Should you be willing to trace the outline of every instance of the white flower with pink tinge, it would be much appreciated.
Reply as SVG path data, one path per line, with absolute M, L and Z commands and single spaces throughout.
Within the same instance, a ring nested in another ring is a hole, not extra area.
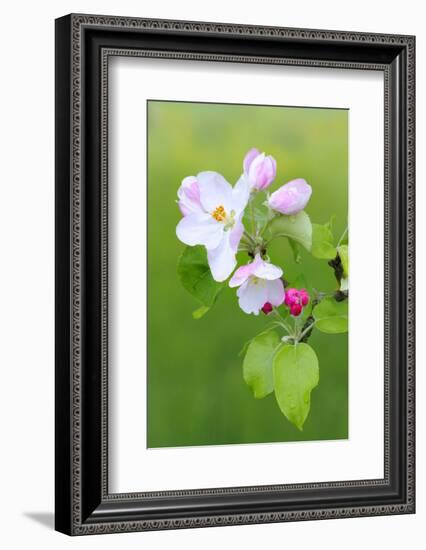
M 244 231 L 244 227 L 241 220 L 250 195 L 250 190 L 245 178 L 241 177 L 233 188 L 222 175 L 216 172 L 207 171 L 199 173 L 196 177 L 191 176 L 184 179 L 178 191 L 178 205 L 184 217 L 179 222 L 176 229 L 177 238 L 189 246 L 202 245 L 206 248 L 208 262 L 213 278 L 220 282 L 225 280 L 230 276 L 236 265 L 236 255 L 240 241 Z
M 264 261 L 258 253 L 253 262 L 238 268 L 229 282 L 230 287 L 239 287 L 237 293 L 240 307 L 245 313 L 258 315 L 265 303 L 269 303 L 273 306 L 277 307 L 283 303 L 285 298 L 285 292 L 283 282 L 281 279 L 283 273 L 282 269 L 270 263 Z

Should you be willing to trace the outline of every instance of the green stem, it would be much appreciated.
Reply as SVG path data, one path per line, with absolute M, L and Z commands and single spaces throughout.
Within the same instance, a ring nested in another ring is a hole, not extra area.
M 277 217 L 277 213 L 271 209 L 270 208 L 267 200 L 262 204 L 266 207 L 267 211 L 267 220 L 263 227 L 262 228 L 259 233 L 259 236 L 262 237 L 268 228 L 273 219 Z M 267 192 L 267 199 L 269 198 L 269 194 Z
M 290 327 L 287 324 L 279 312 L 275 307 L 273 307 L 273 311 L 280 321 L 280 325 L 285 329 L 290 336 L 294 336 L 294 331 L 292 331 Z
M 254 215 L 253 202 L 252 198 L 251 197 L 249 201 L 250 209 L 250 213 L 252 225 L 252 231 L 253 235 L 256 235 L 256 228 Z
M 316 322 L 317 321 L 313 321 L 300 335 L 298 338 L 298 341 L 302 340 L 305 335 L 312 329 Z
M 294 318 L 293 316 L 294 334 L 297 335 L 300 331 L 300 317 L 296 316 Z

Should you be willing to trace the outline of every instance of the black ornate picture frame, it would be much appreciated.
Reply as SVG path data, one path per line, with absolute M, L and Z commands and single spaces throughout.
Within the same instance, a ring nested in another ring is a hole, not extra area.
M 414 391 L 414 257 L 415 143 L 415 37 L 407 36 L 131 18 L 72 14 L 56 20 L 56 427 L 56 530 L 71 535 L 77 535 L 165 529 L 415 513 Z M 125 56 L 284 65 L 382 71 L 384 75 L 384 131 L 385 282 L 384 479 L 178 491 L 120 494 L 108 492 L 108 328 L 107 232 L 108 166 L 107 144 L 108 98 L 107 91 L 108 59 L 112 56 Z

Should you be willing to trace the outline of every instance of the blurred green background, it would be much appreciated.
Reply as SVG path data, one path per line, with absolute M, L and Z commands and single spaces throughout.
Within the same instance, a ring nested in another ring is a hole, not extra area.
M 314 223 L 324 223 L 335 215 L 333 230 L 337 241 L 347 224 L 348 184 L 348 114 L 347 110 L 148 101 L 148 374 L 147 447 L 154 447 L 344 439 L 348 437 L 348 334 L 328 335 L 315 331 L 309 341 L 319 358 L 320 382 L 311 394 L 311 411 L 301 433 L 281 414 L 273 393 L 262 400 L 255 400 L 242 377 L 242 358 L 238 355 L 244 343 L 263 329 L 269 323 L 265 315 L 246 315 L 239 309 L 235 289 L 226 288 L 211 311 L 199 320 L 192 319 L 192 312 L 200 305 L 181 285 L 175 268 L 184 246 L 176 237 L 175 229 L 181 215 L 176 202 L 176 193 L 183 177 L 207 170 L 219 171 L 233 185 L 241 175 L 243 158 L 250 148 L 255 147 L 275 157 L 277 164 L 277 177 L 270 190 L 274 190 L 287 181 L 301 177 L 307 180 L 313 188 L 313 195 L 306 209 Z M 283 267 L 285 278 L 290 281 L 303 272 L 311 285 L 322 291 L 335 290 L 334 274 L 326 262 L 314 259 L 306 252 L 300 265 L 295 263 L 286 239 L 277 239 L 268 250 L 272 262 Z M 247 256 L 241 255 L 241 263 L 247 263 Z

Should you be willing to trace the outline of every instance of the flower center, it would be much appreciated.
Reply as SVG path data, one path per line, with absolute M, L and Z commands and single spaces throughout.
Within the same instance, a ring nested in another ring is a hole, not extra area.
M 216 221 L 225 225 L 224 230 L 227 231 L 235 226 L 236 221 L 235 220 L 235 211 L 231 210 L 230 214 L 227 213 L 223 205 L 219 205 L 219 206 L 215 208 L 211 215 Z
M 266 286 L 266 280 L 264 279 L 262 279 L 256 276 L 252 276 L 251 279 L 251 284 L 258 285 L 262 287 Z
M 221 222 L 226 218 L 226 213 L 224 207 L 221 205 L 220 205 L 213 211 L 212 216 L 216 221 Z

